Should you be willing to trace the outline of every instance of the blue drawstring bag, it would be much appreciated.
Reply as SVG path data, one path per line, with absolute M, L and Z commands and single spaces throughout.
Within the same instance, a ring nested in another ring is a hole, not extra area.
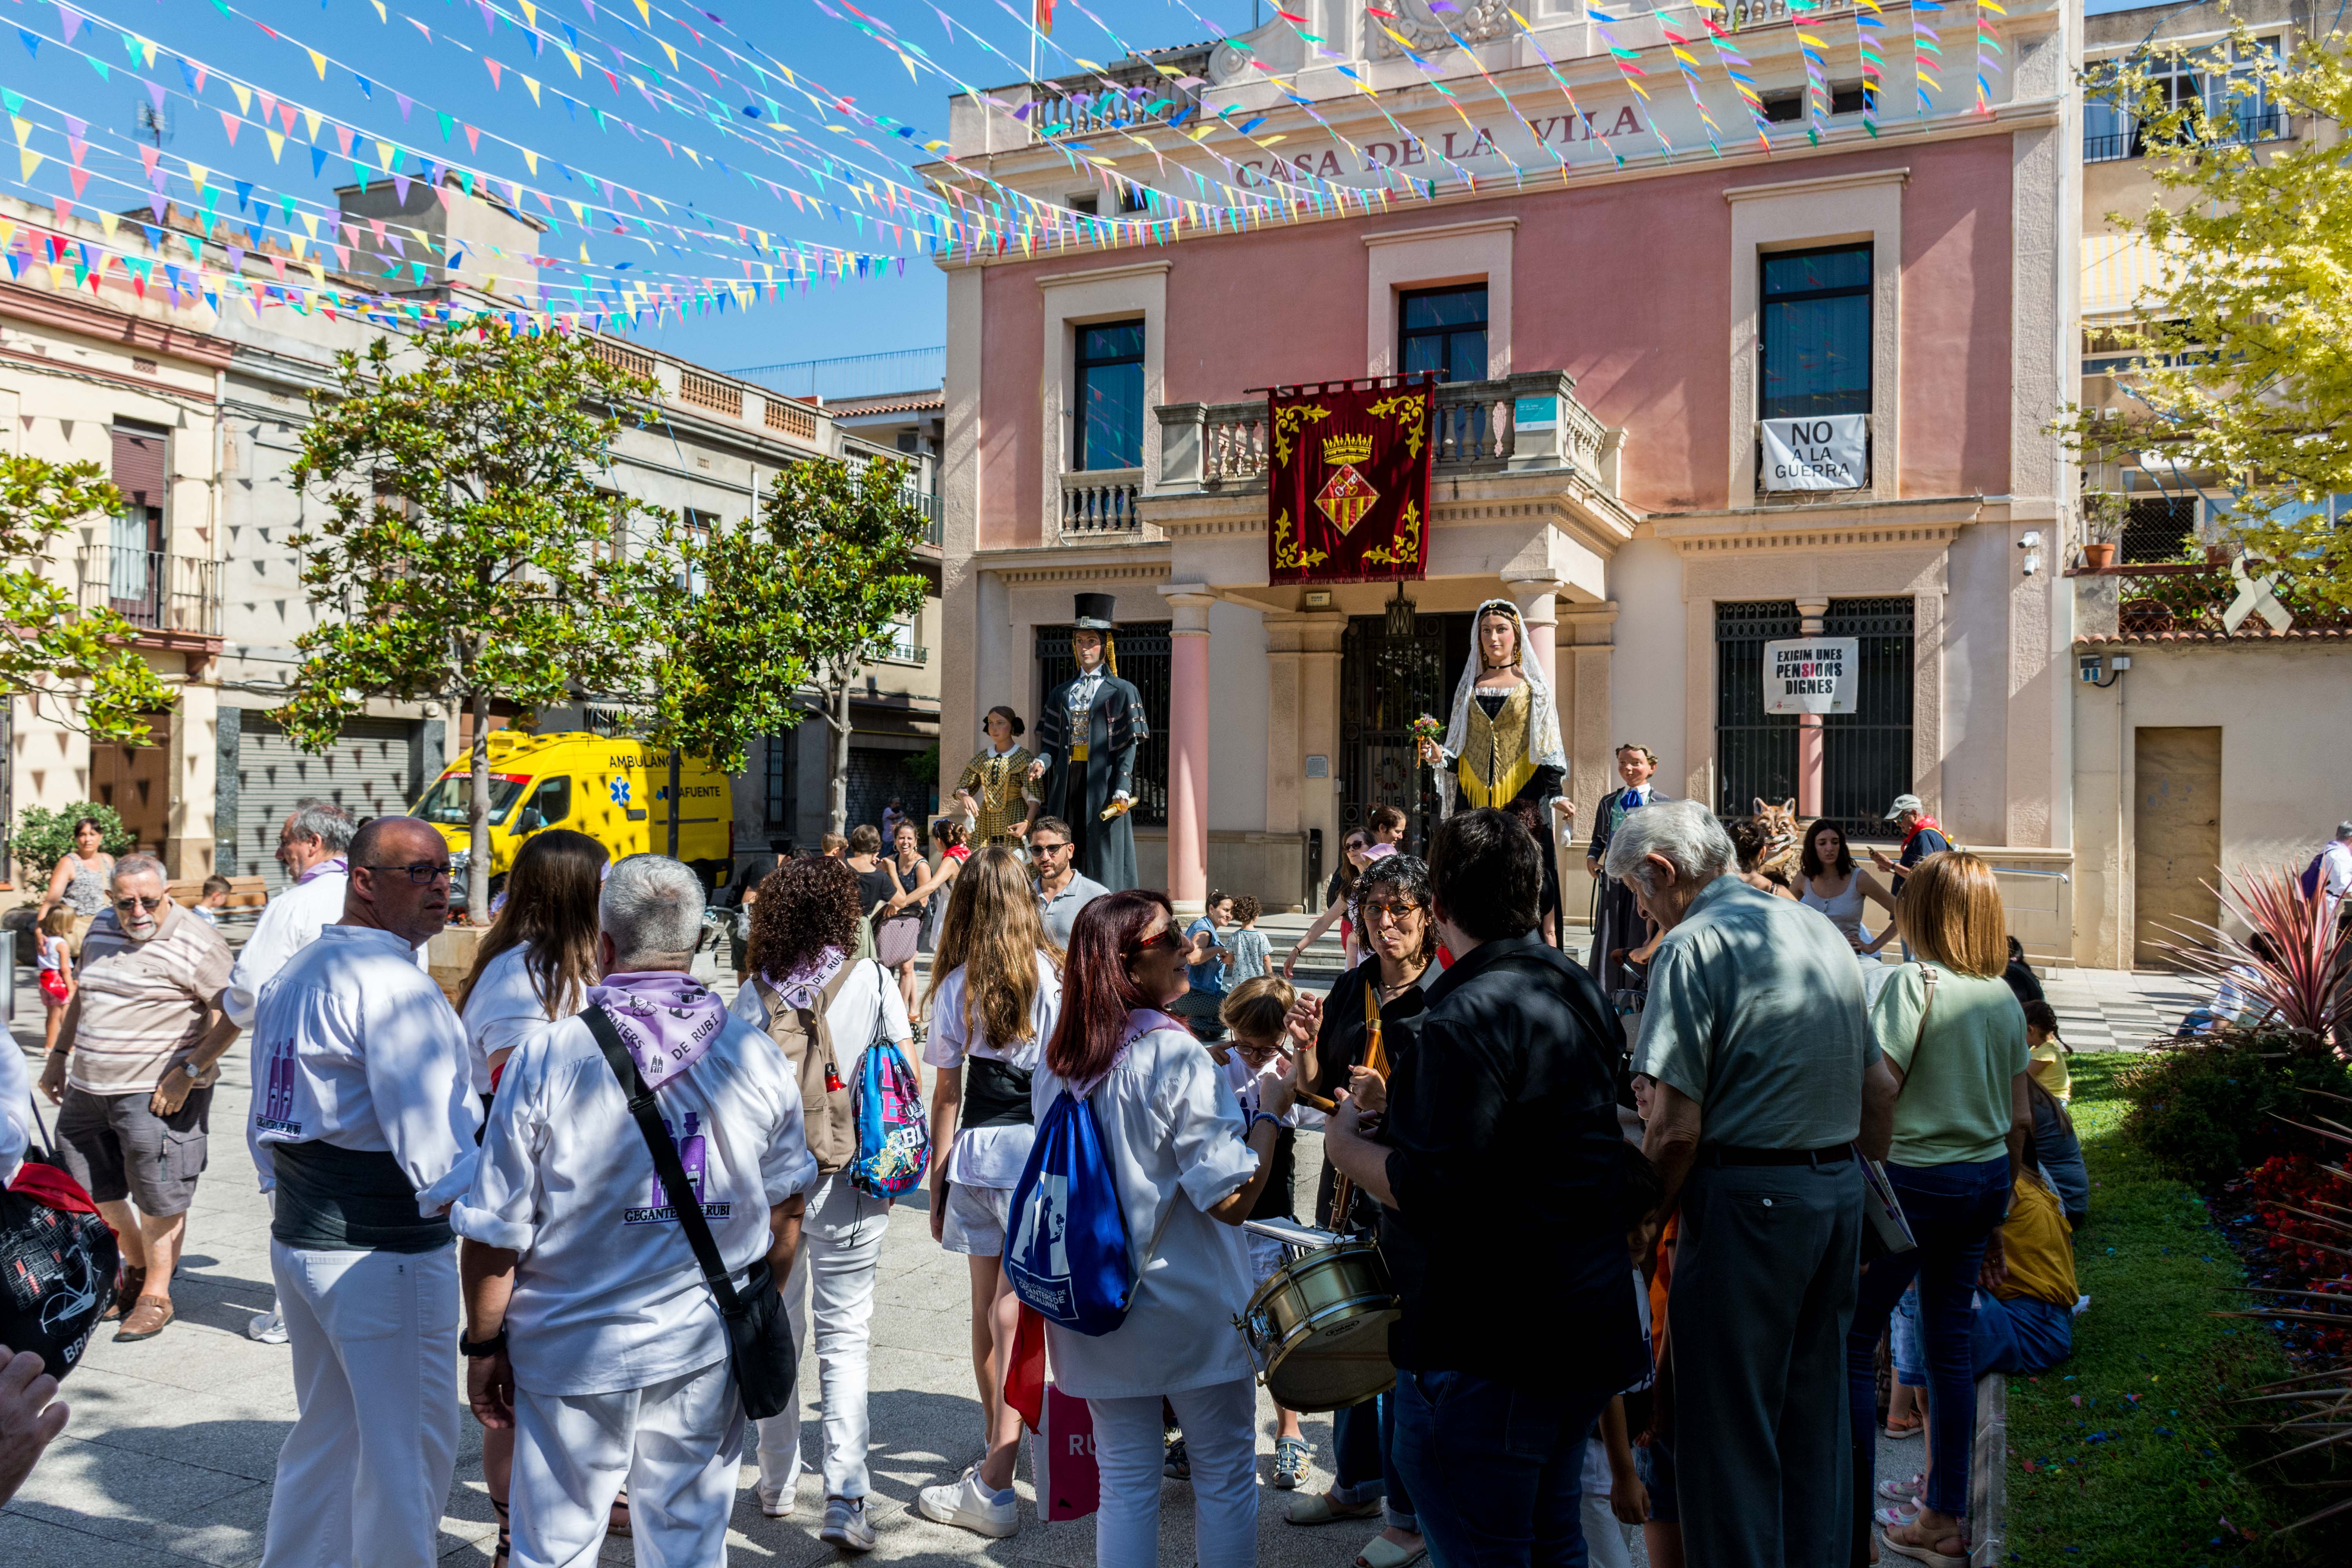
M 1003 1271 L 1017 1297 L 1049 1321 L 1090 1336 L 1102 1336 L 1120 1327 L 1132 1300 L 1136 1279 L 1129 1254 L 1129 1233 L 1091 1105 L 1063 1088 L 1037 1128 L 1032 1152 L 1013 1194 Z
M 927 1115 L 913 1072 L 896 1045 L 882 1039 L 867 1047 L 854 1101 L 854 1118 L 858 1138 L 858 1152 L 848 1171 L 854 1187 L 871 1196 L 892 1201 L 920 1184 L 928 1165 L 930 1140 Z

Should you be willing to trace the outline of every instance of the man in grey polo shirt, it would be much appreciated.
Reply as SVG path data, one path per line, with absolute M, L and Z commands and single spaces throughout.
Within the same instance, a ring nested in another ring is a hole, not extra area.
M 1864 1185 L 1851 1146 L 1885 1156 L 1897 1087 L 1871 1037 L 1860 971 L 1842 933 L 1813 910 L 1757 890 L 1732 876 L 1734 848 L 1719 823 L 1700 803 L 1679 800 L 1631 814 L 1610 845 L 1606 867 L 1665 932 L 1653 959 L 1634 1070 L 1653 1082 L 1644 1147 L 1681 1218 L 1669 1318 L 1676 1398 L 1675 1461 L 1687 1556 L 1712 1568 L 1845 1568 L 1854 1510 L 1843 1345 L 1855 1302 Z
M 1040 913 L 1053 942 L 1066 950 L 1075 919 L 1087 903 L 1105 895 L 1109 889 L 1076 870 L 1072 835 L 1067 825 L 1056 817 L 1042 816 L 1030 825 L 1029 850 L 1038 876 L 1037 893 Z

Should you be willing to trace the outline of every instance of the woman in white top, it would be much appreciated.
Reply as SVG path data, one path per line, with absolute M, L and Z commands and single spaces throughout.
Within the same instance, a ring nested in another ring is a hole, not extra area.
M 918 1504 L 925 1517 L 1000 1538 L 1015 1533 L 1018 1516 L 1013 1480 L 1022 1420 L 1001 1396 L 1018 1325 L 1019 1305 L 1001 1268 L 1012 1194 L 1034 1145 L 1033 1075 L 1060 1011 L 1062 952 L 1049 942 L 1024 865 L 1010 847 L 988 846 L 975 853 L 955 879 L 932 968 L 927 1060 L 939 1070 L 931 1101 L 930 1232 L 949 1251 L 967 1256 L 971 1287 L 971 1349 L 984 1420 L 986 1455 L 952 1484 L 923 1489 Z
M 1254 1374 L 1235 1319 L 1253 1294 L 1253 1271 L 1240 1227 L 1267 1181 L 1282 1117 L 1294 1103 L 1295 1074 L 1286 1067 L 1263 1079 L 1257 1107 L 1244 1114 L 1216 1065 L 1187 1028 L 1163 1010 L 1187 990 L 1185 943 L 1163 893 L 1132 889 L 1094 900 L 1076 917 L 1065 971 L 1062 1011 L 1034 1080 L 1033 1109 L 1041 1116 L 1066 1089 L 1087 1096 L 1116 1186 L 1138 1278 L 1123 1323 L 1110 1333 L 1091 1337 L 1047 1321 L 1046 1337 L 1055 1384 L 1089 1404 L 1100 1488 L 1095 1556 L 1099 1568 L 1141 1568 L 1158 1563 L 1163 1399 L 1172 1405 L 1188 1444 L 1199 1568 L 1243 1568 L 1255 1563 L 1256 1495 Z
M 1870 871 L 1858 869 L 1841 829 L 1832 823 L 1816 820 L 1808 832 L 1800 857 L 1799 897 L 1807 906 L 1822 913 L 1834 923 L 1860 955 L 1875 955 L 1895 933 L 1895 900 Z M 1877 902 L 1889 916 L 1886 925 L 1874 938 L 1864 927 L 1867 902 Z
M 473 1090 L 488 1104 L 508 1056 L 552 1021 L 571 1016 L 585 1005 L 586 989 L 596 983 L 600 886 L 609 858 L 605 847 L 583 833 L 551 828 L 530 837 L 517 855 L 508 878 L 506 900 L 478 947 L 475 962 L 460 985 L 457 1001 L 471 1059 Z M 486 1487 L 500 1528 L 494 1568 L 504 1568 L 515 1429 L 484 1426 L 483 1456 Z M 626 1494 L 613 1508 L 613 1524 L 626 1529 Z

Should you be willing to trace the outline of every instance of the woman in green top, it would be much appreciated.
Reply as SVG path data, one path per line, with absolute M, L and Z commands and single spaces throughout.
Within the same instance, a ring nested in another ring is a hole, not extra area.
M 1918 1515 L 1881 1534 L 1886 1551 L 1917 1562 L 1963 1568 L 1969 1549 L 1966 1518 L 1976 1405 L 1970 1355 L 1974 1288 L 1987 1262 L 1999 1268 L 1999 1235 L 2032 1119 L 2028 1086 L 2029 1046 L 2022 1009 L 2002 977 L 2007 957 L 2004 910 L 1993 871 L 1975 855 L 1948 851 L 1926 858 L 1911 872 L 1897 908 L 1897 925 L 1916 961 L 1896 972 L 1871 1008 L 1875 1041 L 1901 1083 L 1886 1172 L 1919 1246 L 1912 1251 L 1866 1263 L 1847 1345 L 1855 1450 L 1857 1531 L 1867 1531 L 1874 1490 L 1875 1351 L 1895 1304 L 1917 1279 L 1930 1388 L 1930 1460 Z

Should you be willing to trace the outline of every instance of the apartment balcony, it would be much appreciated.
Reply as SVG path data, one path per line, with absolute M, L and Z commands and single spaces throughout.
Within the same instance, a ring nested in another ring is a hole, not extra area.
M 78 555 L 79 602 L 84 608 L 109 608 L 131 623 L 142 646 L 173 648 L 206 657 L 218 652 L 222 637 L 222 602 L 219 562 L 169 552 L 100 544 L 83 545 Z
M 1573 379 L 1562 372 L 1544 371 L 1438 386 L 1433 435 L 1433 472 L 1437 477 L 1458 478 L 1555 469 L 1570 471 L 1596 488 L 1613 490 L 1614 435 L 1573 397 Z M 1161 405 L 1157 409 L 1161 436 L 1161 469 L 1149 493 L 1227 493 L 1264 488 L 1268 460 L 1268 403 L 1262 398 L 1235 403 Z M 1096 476 L 1065 476 L 1065 533 L 1068 532 L 1068 483 Z
M 2226 563 L 2172 561 L 2140 563 L 2067 571 L 2075 589 L 2075 638 L 2080 644 L 2149 644 L 2212 643 L 2285 637 L 2302 639 L 2352 637 L 2352 616 L 2288 586 L 2274 591 L 2275 604 L 2293 619 L 2284 630 L 2273 630 L 2260 614 L 2248 614 L 2232 631 L 2225 616 L 2244 592 Z

